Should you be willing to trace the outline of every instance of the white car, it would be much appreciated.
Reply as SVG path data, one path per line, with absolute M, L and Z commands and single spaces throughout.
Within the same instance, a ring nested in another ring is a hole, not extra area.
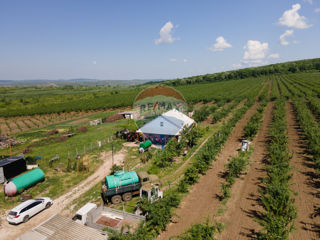
M 53 203 L 53 202 L 50 198 L 46 197 L 41 197 L 43 198 L 40 198 L 28 200 L 13 208 L 9 213 L 7 217 L 7 221 L 12 224 L 17 224 L 23 222 L 27 222 L 31 217 L 35 215 L 41 211 L 50 207 Z

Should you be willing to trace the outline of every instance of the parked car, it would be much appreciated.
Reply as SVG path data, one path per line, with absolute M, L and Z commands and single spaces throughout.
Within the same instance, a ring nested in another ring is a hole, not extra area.
M 26 222 L 33 216 L 45 209 L 49 208 L 53 203 L 53 202 L 50 198 L 46 197 L 41 197 L 43 198 L 32 199 L 28 200 L 13 208 L 9 213 L 7 217 L 7 221 L 12 224 L 17 224 L 22 222 Z

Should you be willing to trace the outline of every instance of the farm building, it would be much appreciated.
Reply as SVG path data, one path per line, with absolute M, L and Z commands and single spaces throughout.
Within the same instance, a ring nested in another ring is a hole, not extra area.
M 7 180 L 16 176 L 25 171 L 26 171 L 26 163 L 25 159 L 21 156 L 10 156 L 12 157 L 8 157 L 0 161 L 0 183 L 3 183 Z
M 185 127 L 190 128 L 195 122 L 195 121 L 181 112 L 175 109 L 173 109 L 164 113 L 146 124 L 140 128 L 137 132 L 142 133 L 146 139 L 151 140 L 153 144 L 157 144 L 164 145 L 173 137 L 178 137 L 183 129 Z
M 90 126 L 96 126 L 100 124 L 102 124 L 102 119 L 101 118 L 99 119 L 91 120 L 89 123 Z
M 124 112 L 120 112 L 119 114 L 123 116 L 124 118 L 129 119 L 137 119 L 139 116 L 139 112 L 137 111 L 128 111 Z
M 102 235 L 100 231 L 77 223 L 70 219 L 61 215 L 56 214 L 40 225 L 25 233 L 16 239 L 19 240 L 59 240 L 63 239 L 76 240 L 105 240 L 109 238 L 105 235 Z

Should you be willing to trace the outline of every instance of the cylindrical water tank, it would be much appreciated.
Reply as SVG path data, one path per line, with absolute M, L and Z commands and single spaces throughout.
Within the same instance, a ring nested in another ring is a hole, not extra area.
M 143 148 L 145 150 L 151 146 L 152 144 L 153 143 L 149 140 L 148 140 L 144 142 L 139 145 L 139 148 Z
M 123 171 L 119 171 L 114 174 L 115 175 L 106 176 L 106 179 L 105 177 L 106 184 L 109 189 L 117 187 L 124 186 L 135 183 L 137 183 L 139 182 L 139 178 L 136 172 L 134 171 L 128 171 L 130 172 Z
M 39 168 L 36 168 L 24 174 L 12 179 L 4 184 L 4 191 L 7 196 L 14 196 L 19 190 L 24 189 L 38 182 L 43 180 L 45 176 L 43 171 Z

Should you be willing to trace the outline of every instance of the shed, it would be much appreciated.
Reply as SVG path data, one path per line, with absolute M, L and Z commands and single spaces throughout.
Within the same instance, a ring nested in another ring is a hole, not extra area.
M 70 219 L 64 216 L 56 214 L 38 226 L 31 230 L 18 237 L 17 240 L 59 240 L 63 239 L 74 240 L 105 240 L 109 238 L 105 235 L 102 235 L 100 231 L 77 223 Z
M 102 120 L 100 117 L 99 119 L 91 120 L 89 123 L 90 126 L 96 126 L 100 124 L 102 124 Z
M 124 118 L 129 119 L 137 119 L 139 115 L 138 111 L 126 111 L 118 113 L 121 114 Z
M 21 156 L 10 156 L 12 157 L 8 157 L 0 161 L 0 182 L 1 184 L 10 179 L 16 176 L 25 171 L 26 171 L 26 163 L 25 159 Z
M 173 109 L 164 113 L 146 124 L 140 128 L 137 132 L 142 133 L 147 139 L 151 140 L 153 144 L 159 144 L 164 145 L 171 138 L 175 136 L 179 136 L 184 127 L 188 128 L 192 126 L 195 122 L 195 121 L 183 113 L 175 109 Z

